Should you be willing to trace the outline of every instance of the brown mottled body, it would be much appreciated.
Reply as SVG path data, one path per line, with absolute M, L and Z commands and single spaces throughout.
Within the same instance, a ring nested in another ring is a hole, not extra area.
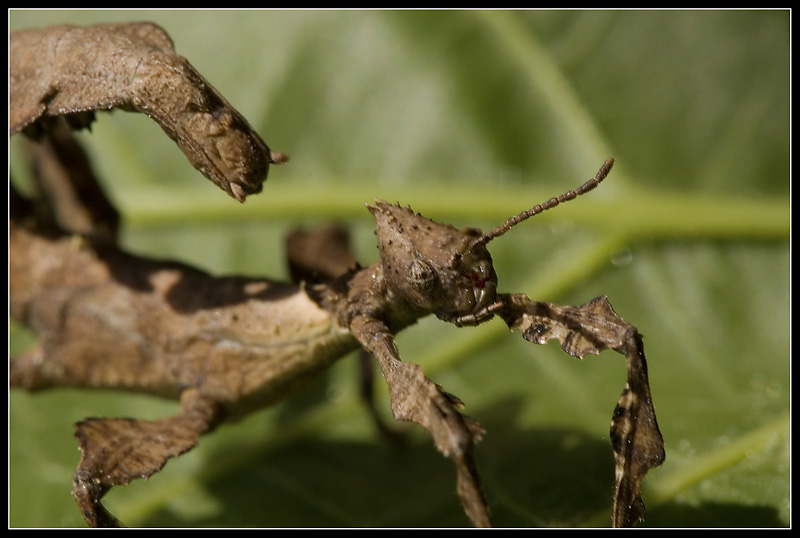
M 71 491 L 90 526 L 122 525 L 100 502 L 108 489 L 157 472 L 168 460 L 193 448 L 201 435 L 283 398 L 350 351 L 361 348 L 375 358 L 388 385 L 394 418 L 419 423 L 431 433 L 436 448 L 456 464 L 457 490 L 465 512 L 475 527 L 491 525 L 473 451 L 484 430 L 476 420 L 461 413 L 462 402 L 425 377 L 420 366 L 402 361 L 393 336 L 428 313 L 458 325 L 479 325 L 496 315 L 534 344 L 557 339 L 565 351 L 577 357 L 612 349 L 626 356 L 628 381 L 612 418 L 611 437 L 616 460 L 613 526 L 630 526 L 645 515 L 639 489 L 645 474 L 664 460 L 664 449 L 652 402 L 641 337 L 635 327 L 618 317 L 604 296 L 579 307 L 536 302 L 520 294 L 497 294 L 498 280 L 486 244 L 520 222 L 595 188 L 612 169 L 612 158 L 584 185 L 532 208 L 485 234 L 474 228 L 455 228 L 423 217 L 406 208 L 380 201 L 368 207 L 375 219 L 380 261 L 365 269 L 357 266 L 340 231 L 293 236 L 289 250 L 299 285 L 254 278 L 215 277 L 186 265 L 131 256 L 116 245 L 117 216 L 92 174 L 87 161 L 66 130 L 82 112 L 114 107 L 143 111 L 155 118 L 198 167 L 237 199 L 260 188 L 250 175 L 281 159 L 249 135 L 249 128 L 185 61 L 174 56 L 168 36 L 152 25 L 136 24 L 85 28 L 57 27 L 12 37 L 11 133 L 41 126 L 42 142 L 30 146 L 41 191 L 40 200 L 25 199 L 10 185 L 9 277 L 11 315 L 35 331 L 39 341 L 31 350 L 10 359 L 10 385 L 35 390 L 66 386 L 134 391 L 181 400 L 180 414 L 159 420 L 92 418 L 77 423 L 76 434 L 82 454 Z M 324 261 L 314 254 L 320 241 L 335 243 Z M 100 90 L 106 81 L 110 96 Z
M 271 163 L 282 163 L 288 159 L 284 154 L 272 152 L 244 118 L 182 57 L 175 53 L 172 41 L 163 29 L 151 23 L 125 23 L 80 27 L 65 25 L 13 32 L 10 37 L 10 108 L 9 131 L 12 135 L 24 129 L 31 133 L 45 126 L 47 118 L 68 116 L 72 126 L 85 126 L 90 123 L 93 111 L 117 109 L 142 112 L 155 120 L 178 145 L 193 165 L 222 189 L 242 203 L 248 194 L 260 192 Z
M 11 315 L 38 333 L 38 348 L 12 360 L 11 383 L 33 390 L 65 386 L 129 390 L 177 399 L 185 388 L 193 387 L 214 400 L 227 416 L 237 417 L 284 397 L 288 390 L 357 346 L 357 342 L 297 286 L 262 279 L 214 277 L 180 263 L 156 261 L 130 255 L 112 247 L 95 245 L 78 236 L 44 237 L 12 223 L 10 234 Z

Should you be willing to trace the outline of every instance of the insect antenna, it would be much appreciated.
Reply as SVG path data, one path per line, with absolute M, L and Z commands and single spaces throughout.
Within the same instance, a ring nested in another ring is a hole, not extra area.
M 557 197 L 552 198 L 547 201 L 510 218 L 501 225 L 495 228 L 476 239 L 471 244 L 471 248 L 475 248 L 479 245 L 488 243 L 489 241 L 502 235 L 519 223 L 556 206 L 562 203 L 573 199 L 592 190 L 600 184 L 606 177 L 609 173 L 614 163 L 614 158 L 612 157 L 607 159 L 594 177 L 576 189 L 568 191 Z

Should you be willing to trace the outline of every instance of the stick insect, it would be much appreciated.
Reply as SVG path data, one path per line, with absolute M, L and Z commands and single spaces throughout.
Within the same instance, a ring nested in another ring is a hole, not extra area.
M 142 102 L 135 91 L 124 99 L 100 102 L 76 85 L 68 90 L 89 100 L 78 107 L 54 108 L 61 86 L 14 75 L 16 56 L 12 55 L 12 94 L 23 95 L 26 109 L 11 116 L 30 118 L 23 128 L 12 123 L 9 131 L 35 135 L 31 149 L 44 200 L 29 200 L 10 187 L 10 314 L 36 332 L 38 344 L 10 360 L 10 385 L 33 391 L 65 386 L 128 390 L 180 400 L 180 413 L 160 420 L 89 418 L 74 425 L 81 455 L 71 492 L 89 526 L 122 526 L 101 502 L 108 489 L 158 472 L 168 460 L 193 448 L 204 434 L 283 399 L 353 350 L 362 350 L 374 357 L 388 385 L 394 419 L 418 423 L 429 431 L 438 450 L 456 464 L 456 490 L 468 519 L 478 528 L 492 525 L 474 456 L 475 445 L 485 431 L 476 420 L 461 413 L 463 403 L 427 378 L 419 365 L 402 360 L 393 336 L 429 314 L 457 326 L 481 324 L 496 316 L 530 342 L 541 344 L 556 338 L 567 353 L 579 357 L 611 349 L 627 357 L 627 382 L 611 420 L 611 442 L 616 461 L 613 526 L 630 526 L 645 516 L 639 488 L 646 472 L 664 461 L 664 448 L 651 397 L 642 339 L 637 329 L 618 316 L 604 296 L 577 307 L 533 301 L 523 294 L 497 293 L 498 278 L 486 245 L 523 221 L 595 189 L 611 171 L 613 158 L 606 161 L 595 176 L 578 188 L 539 204 L 484 234 L 475 228 L 457 228 L 422 217 L 406 207 L 381 201 L 366 206 L 374 217 L 380 260 L 365 269 L 354 264 L 345 247 L 334 247 L 344 260 L 323 268 L 319 256 L 291 255 L 291 262 L 316 276 L 298 285 L 256 278 L 213 276 L 187 265 L 133 256 L 117 246 L 113 211 L 82 152 L 71 137 L 75 114 L 112 107 L 143 110 L 129 104 Z M 196 117 L 178 111 L 187 94 L 167 86 L 148 102 L 148 115 L 173 127 L 166 133 L 187 132 L 197 139 L 193 144 L 178 143 L 191 160 L 203 160 L 193 148 L 214 146 L 224 129 L 197 129 Z M 244 196 L 242 166 L 218 166 L 209 178 L 238 200 Z M 152 34 L 152 26 L 116 25 L 91 28 L 104 36 L 99 42 Z M 256 162 L 284 163 L 285 155 L 246 143 L 261 155 Z M 187 85 L 208 84 L 197 75 L 180 79 Z M 132 57 L 141 59 L 148 44 L 132 47 Z M 237 120 L 247 139 L 258 136 Z M 75 55 L 85 65 L 87 50 Z M 77 225 L 69 215 L 86 215 Z M 63 27 L 55 31 L 64 46 Z M 129 62 L 113 69 L 129 69 Z

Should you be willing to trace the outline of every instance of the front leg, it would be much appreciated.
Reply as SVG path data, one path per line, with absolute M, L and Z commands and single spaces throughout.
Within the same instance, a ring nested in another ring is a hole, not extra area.
M 629 527 L 644 518 L 645 510 L 640 494 L 641 483 L 648 470 L 662 464 L 665 458 L 664 442 L 658 426 L 651 396 L 642 339 L 636 328 L 617 316 L 606 297 L 599 297 L 581 306 L 564 306 L 532 301 L 523 294 L 509 294 L 499 296 L 505 306 L 499 314 L 512 330 L 520 330 L 526 340 L 539 344 L 545 344 L 551 339 L 557 339 L 565 351 L 581 359 L 587 354 L 597 354 L 606 349 L 612 349 L 627 357 L 627 382 L 612 416 L 610 436 L 616 462 L 614 506 L 612 523 L 614 527 Z
M 361 345 L 377 359 L 390 390 L 392 411 L 397 420 L 417 422 L 429 430 L 438 449 L 455 462 L 457 470 L 457 490 L 465 511 L 476 527 L 487 527 L 491 525 L 486 501 L 482 491 L 473 452 L 474 445 L 485 431 L 473 418 L 462 415 L 457 409 L 464 405 L 454 396 L 442 391 L 440 387 L 424 376 L 421 366 L 401 361 L 391 333 L 383 322 L 369 315 L 358 315 L 351 320 L 350 329 Z
M 195 446 L 200 435 L 213 429 L 220 420 L 220 411 L 214 402 L 200 394 L 197 389 L 188 389 L 182 394 L 180 415 L 152 421 L 120 418 L 90 418 L 76 424 L 75 436 L 78 440 L 82 454 L 74 479 L 72 493 L 87 523 L 93 527 L 123 527 L 122 523 L 104 508 L 101 502 L 102 497 L 112 486 L 127 485 L 133 478 L 146 478 L 160 470 L 169 458 L 177 457 Z

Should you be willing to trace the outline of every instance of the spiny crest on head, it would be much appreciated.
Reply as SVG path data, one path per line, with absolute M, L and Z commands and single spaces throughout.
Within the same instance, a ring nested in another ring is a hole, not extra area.
M 600 184 L 606 177 L 609 173 L 614 163 L 614 158 L 610 157 L 605 162 L 594 177 L 578 188 L 567 192 L 557 197 L 552 198 L 544 203 L 535 206 L 530 209 L 510 218 L 501 225 L 475 239 L 470 245 L 470 250 L 477 248 L 502 235 L 519 223 L 556 206 L 564 202 L 572 200 L 579 196 L 592 190 Z

